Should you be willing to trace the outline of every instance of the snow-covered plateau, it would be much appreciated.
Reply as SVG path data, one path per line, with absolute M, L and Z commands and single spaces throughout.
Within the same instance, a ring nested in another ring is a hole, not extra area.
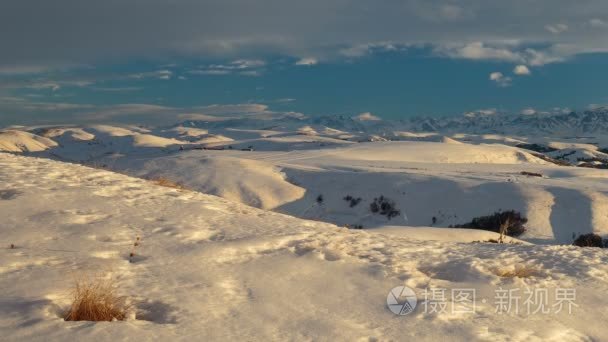
M 531 341 L 602 341 L 608 333 L 608 249 L 572 246 L 577 236 L 592 233 L 608 238 L 608 171 L 602 169 L 608 162 L 608 137 L 592 130 L 580 134 L 552 134 L 537 129 L 533 133 L 477 132 L 444 123 L 440 130 L 426 132 L 381 122 L 366 123 L 349 120 L 282 118 L 251 118 L 182 123 L 169 127 L 106 125 L 11 127 L 0 130 L 0 256 L 0 328 L 2 340 L 305 340 Z M 75 280 L 84 276 L 109 278 L 129 305 L 126 320 L 110 322 L 64 321 Z M 525 233 L 499 244 L 499 233 L 454 227 L 479 217 L 512 209 L 527 219 Z M 402 285 L 413 290 L 418 299 L 414 311 L 404 316 L 391 312 L 391 290 Z M 386 214 L 382 202 L 391 204 Z

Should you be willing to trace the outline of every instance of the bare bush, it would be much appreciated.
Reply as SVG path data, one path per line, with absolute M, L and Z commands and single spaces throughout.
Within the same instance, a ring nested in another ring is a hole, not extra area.
M 343 198 L 343 199 L 348 202 L 349 202 L 349 206 L 352 208 L 358 205 L 362 200 L 363 199 L 359 197 L 357 198 L 352 197 L 354 196 L 348 195 Z
M 542 179 L 543 175 L 542 174 L 533 172 L 523 171 L 519 173 L 522 174 L 520 175 L 535 177 L 541 177 Z
M 590 234 L 585 234 L 578 236 L 573 243 L 573 245 L 581 247 L 593 247 L 604 248 L 605 246 L 604 240 L 603 240 L 601 236 L 598 235 L 593 233 L 588 233 Z
M 172 188 L 180 190 L 186 190 L 186 188 L 181 184 L 171 180 L 165 177 L 159 176 L 160 177 L 156 177 L 148 178 L 148 180 L 160 186 Z
M 65 321 L 104 321 L 123 320 L 126 318 L 129 307 L 125 302 L 125 298 L 117 295 L 117 291 L 112 279 L 106 280 L 97 278 L 93 279 L 84 278 L 76 281 L 73 290 L 73 302 L 70 308 L 66 313 L 64 317 Z
M 524 233 L 526 230 L 525 224 L 528 220 L 519 213 L 511 209 L 510 211 L 496 212 L 492 215 L 473 218 L 472 222 L 451 226 L 455 228 L 464 228 L 486 230 L 496 232 L 501 234 L 501 241 L 504 237 L 504 235 L 517 237 Z
M 382 215 L 386 216 L 389 220 L 397 216 L 401 215 L 400 211 L 396 209 L 396 205 L 395 202 L 383 196 L 378 197 L 380 198 L 374 198 L 374 201 L 370 205 L 370 211 L 373 213 Z

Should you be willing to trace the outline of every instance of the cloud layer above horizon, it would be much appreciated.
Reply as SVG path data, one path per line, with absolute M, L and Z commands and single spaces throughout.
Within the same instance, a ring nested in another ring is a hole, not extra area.
M 524 0 L 499 1 L 477 0 L 313 0 L 301 1 L 267 0 L 254 1 L 244 0 L 61 0 L 47 1 L 25 0 L 5 0 L 0 3 L 0 40 L 3 52 L 0 56 L 0 72 L 38 70 L 43 67 L 94 63 L 108 59 L 147 58 L 151 56 L 234 57 L 280 54 L 296 57 L 307 62 L 366 54 L 373 48 L 415 45 L 430 45 L 442 56 L 473 59 L 493 59 L 534 66 L 559 61 L 575 54 L 608 50 L 608 3 L 604 0 L 539 0 L 532 2 Z
M 60 120 L 93 119 L 172 117 L 176 115 L 203 115 L 197 110 L 214 104 L 263 105 L 278 111 L 303 113 L 308 115 L 373 113 L 363 119 L 467 113 L 484 107 L 519 113 L 531 107 L 540 112 L 560 108 L 584 108 L 590 104 L 608 103 L 604 85 L 608 72 L 608 3 L 604 0 L 511 0 L 315 0 L 299 1 L 277 0 L 52 0 L 2 0 L 0 9 L 0 123 L 43 122 Z

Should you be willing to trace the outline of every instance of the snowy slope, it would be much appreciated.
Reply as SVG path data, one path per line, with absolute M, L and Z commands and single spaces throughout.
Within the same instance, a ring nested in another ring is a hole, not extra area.
M 341 225 L 362 225 L 365 229 L 387 225 L 430 226 L 435 218 L 435 226 L 443 227 L 468 222 L 475 217 L 491 214 L 500 210 L 518 210 L 529 219 L 527 232 L 522 239 L 537 243 L 570 244 L 575 236 L 591 232 L 608 235 L 608 175 L 604 170 L 564 167 L 547 163 L 517 149 L 499 145 L 480 145 L 415 142 L 359 143 L 345 148 L 286 152 L 192 151 L 168 156 L 125 160 L 123 165 L 117 162 L 116 169 L 144 172 L 157 172 L 164 170 L 163 175 L 206 193 L 213 183 L 217 188 L 246 184 L 255 191 L 256 197 L 268 196 L 275 187 L 283 187 L 286 181 L 306 190 L 303 197 L 293 197 L 275 210 L 299 217 L 330 222 Z M 401 215 L 390 220 L 370 212 L 370 203 L 379 196 L 384 196 L 394 201 Z M 218 162 L 227 158 L 263 163 L 267 166 L 234 179 L 235 169 Z M 287 176 L 272 185 L 267 182 L 256 186 L 256 179 L 268 179 L 278 168 Z M 343 198 L 350 196 L 361 199 L 360 203 L 352 207 Z M 521 173 L 528 172 L 543 175 L 538 178 Z M 317 202 L 319 194 L 324 198 L 321 204 Z M 244 201 L 252 206 L 257 203 Z
M 446 241 L 444 234 L 427 229 L 416 240 L 405 230 L 380 232 L 354 231 L 252 208 L 207 195 L 157 186 L 146 181 L 99 170 L 47 160 L 0 154 L 0 208 L 2 241 L 16 244 L 16 249 L 0 248 L 0 324 L 3 340 L 193 340 L 401 340 L 407 336 L 423 341 L 454 340 L 507 341 L 580 341 L 601 340 L 608 331 L 605 327 L 608 283 L 608 255 L 604 250 L 554 246 L 502 245 Z M 111 274 L 122 294 L 128 296 L 134 305 L 128 321 L 107 323 L 65 322 L 58 316 L 67 306 L 72 279 L 82 273 Z M 426 313 L 420 308 L 408 317 L 395 316 L 384 304 L 390 288 L 405 284 L 420 294 L 427 287 L 476 288 L 480 300 L 474 314 Z M 562 287 L 577 288 L 577 305 L 572 314 L 497 315 L 492 300 L 496 288 L 514 289 L 527 286 L 553 289 Z M 520 265 L 534 267 L 532 278 L 501 278 L 495 273 Z M 132 263 L 127 258 L 135 237 L 142 238 Z M 491 234 L 462 230 L 471 242 Z M 454 240 L 467 241 L 462 235 Z
M 266 126 L 261 129 L 245 128 L 252 118 L 242 121 L 233 118 L 229 127 L 214 127 L 220 122 L 212 122 L 202 127 L 182 125 L 166 128 L 107 125 L 23 128 L 15 134 L 22 138 L 47 140 L 49 147 L 37 152 L 33 149 L 25 154 L 86 164 L 146 178 L 163 177 L 195 190 L 264 209 L 270 209 L 302 218 L 367 228 L 389 225 L 446 227 L 468 222 L 475 217 L 491 214 L 500 210 L 517 210 L 529 219 L 527 233 L 521 238 L 535 243 L 570 244 L 577 235 L 593 232 L 608 236 L 608 175 L 604 170 L 556 165 L 585 163 L 591 167 L 608 165 L 608 156 L 601 147 L 608 146 L 608 140 L 603 136 L 567 137 L 459 133 L 446 135 L 435 132 L 419 133 L 394 130 L 391 134 L 373 135 L 365 132 L 338 130 L 323 125 L 337 124 L 339 120 L 312 120 L 315 124 L 306 124 L 304 119 L 277 120 L 277 126 Z M 402 215 L 391 219 L 370 213 L 370 204 L 381 195 L 394 201 Z M 365 121 L 341 119 L 353 123 L 352 128 L 392 128 L 381 125 L 381 120 Z M 360 204 L 351 208 L 343 198 L 349 195 L 361 198 Z M 317 201 L 320 195 L 325 198 L 321 205 Z
M 6 130 L 4 131 L 0 130 L 0 151 L 13 152 L 32 152 L 43 151 L 53 147 L 58 146 L 56 142 L 50 139 L 27 132 L 19 130 Z
M 156 178 L 161 177 L 170 179 L 188 188 L 205 193 L 220 196 L 227 199 L 263 209 L 273 209 L 304 197 L 305 189 L 289 183 L 282 172 L 272 164 L 256 160 L 223 156 L 205 157 L 195 151 L 166 156 L 120 159 L 115 161 L 111 164 L 112 168 L 145 178 Z

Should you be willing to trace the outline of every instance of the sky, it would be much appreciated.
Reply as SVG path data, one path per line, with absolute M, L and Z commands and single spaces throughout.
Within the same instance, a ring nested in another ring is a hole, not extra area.
M 608 3 L 604 0 L 312 0 L 304 1 L 278 0 L 56 0 L 52 1 L 2 0 L 0 8 L 0 125 L 94 122 L 172 123 L 187 117 L 255 112 L 295 112 L 307 115 L 356 115 L 369 112 L 381 118 L 396 119 L 417 116 L 444 116 L 476 111 L 527 114 L 580 110 L 608 103 L 605 81 L 608 77 Z

